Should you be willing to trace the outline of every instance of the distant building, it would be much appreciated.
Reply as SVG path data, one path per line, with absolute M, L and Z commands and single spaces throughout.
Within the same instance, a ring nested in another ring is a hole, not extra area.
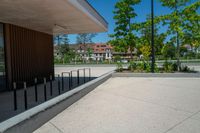
M 77 54 L 79 54 L 82 60 L 86 60 L 86 61 L 90 60 L 97 61 L 103 61 L 107 60 L 109 61 L 113 61 L 116 56 L 120 56 L 122 59 L 126 60 L 130 60 L 131 58 L 131 53 L 128 49 L 128 52 L 116 52 L 114 49 L 114 47 L 108 44 L 104 43 L 93 43 L 91 44 L 75 44 L 69 45 L 71 49 L 73 49 L 75 50 Z M 134 54 L 133 55 L 137 53 L 137 52 L 136 48 L 132 54 Z M 89 51 L 90 49 L 91 53 Z

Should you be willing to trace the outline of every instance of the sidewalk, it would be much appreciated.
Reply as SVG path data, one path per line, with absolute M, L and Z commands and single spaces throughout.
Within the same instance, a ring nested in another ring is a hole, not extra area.
M 107 81 L 90 93 L 55 117 L 40 128 L 34 132 L 36 133 L 199 133 L 200 129 L 200 79 L 198 78 L 135 78 L 131 77 L 129 78 L 112 78 Z

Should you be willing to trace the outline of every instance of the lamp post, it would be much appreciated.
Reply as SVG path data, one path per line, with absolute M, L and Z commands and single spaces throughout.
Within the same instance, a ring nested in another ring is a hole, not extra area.
M 151 43 L 151 72 L 154 73 L 155 67 L 155 56 L 154 41 L 154 0 L 151 0 L 151 14 L 152 28 L 151 26 L 152 30 Z

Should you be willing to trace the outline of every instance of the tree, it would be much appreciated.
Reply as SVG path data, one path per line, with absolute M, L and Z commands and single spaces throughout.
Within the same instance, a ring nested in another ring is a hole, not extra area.
M 200 16 L 198 12 L 198 10 L 200 7 L 200 1 L 198 1 L 186 7 L 183 11 L 183 18 L 186 20 L 188 20 L 183 23 L 185 33 L 184 36 L 184 40 L 183 40 L 185 44 L 190 44 L 193 50 L 194 49 L 196 53 L 197 51 L 197 50 L 200 46 Z M 197 53 L 196 54 L 197 56 Z
M 175 53 L 176 49 L 174 45 L 173 44 L 168 42 L 168 43 L 164 45 L 161 52 L 162 52 L 163 57 L 167 60 L 169 58 L 173 59 L 175 57 Z
M 149 15 L 147 15 L 147 18 L 145 22 L 139 23 L 137 27 L 138 27 L 137 31 L 140 33 L 139 44 L 138 42 L 137 48 L 140 49 L 142 45 L 147 45 L 151 46 L 151 38 L 152 40 L 151 35 L 152 37 L 151 28 L 151 20 Z M 161 55 L 161 51 L 164 44 L 164 40 L 165 40 L 167 35 L 165 34 L 167 33 L 159 33 L 158 31 L 160 27 L 159 23 L 160 23 L 159 17 L 155 17 L 157 18 L 154 18 L 154 32 L 155 52 L 156 55 Z
M 92 43 L 93 42 L 92 39 L 98 34 L 94 33 L 84 33 L 82 34 L 78 34 L 76 38 L 76 43 L 79 44 L 83 44 L 85 47 L 85 51 L 86 50 L 86 46 L 85 45 L 88 43 Z
M 62 34 L 54 36 L 54 44 L 61 45 L 65 44 L 69 44 L 68 34 L 67 36 L 67 34 Z
M 141 52 L 144 57 L 144 60 L 148 61 L 151 54 L 151 49 L 150 45 L 143 45 L 140 49 Z
M 69 53 L 70 48 L 69 50 L 69 42 L 68 35 L 66 34 L 60 34 L 62 35 L 58 35 L 54 36 L 54 43 L 57 44 L 58 49 L 58 53 L 64 65 L 65 61 L 65 53 L 66 55 L 68 51 Z
M 116 50 L 120 52 L 126 52 L 130 51 L 131 55 L 131 58 L 133 58 L 133 54 L 132 54 L 136 45 L 138 37 L 134 34 L 134 26 L 135 26 L 133 21 L 137 14 L 136 14 L 133 6 L 141 2 L 139 1 L 141 0 L 121 0 L 116 3 L 115 8 L 113 13 L 115 14 L 114 18 L 116 26 L 114 30 L 114 34 L 110 35 L 110 36 L 112 39 L 109 43 L 115 46 L 116 46 Z
M 172 13 L 167 15 L 163 15 L 164 25 L 168 25 L 169 27 L 167 32 L 168 34 L 176 37 L 176 42 L 177 48 L 176 52 L 177 62 L 178 68 L 180 68 L 180 42 L 184 35 L 183 26 L 183 22 L 185 22 L 184 18 L 183 17 L 183 10 L 185 6 L 189 0 L 160 0 L 163 6 L 170 8 L 172 11 Z
M 65 61 L 65 56 L 70 50 L 69 45 L 67 44 L 61 44 L 63 45 L 59 45 L 58 48 L 58 53 L 64 65 Z
M 76 38 L 76 43 L 79 44 L 83 44 L 84 56 L 86 56 L 87 52 L 87 45 L 85 44 L 90 43 L 94 42 L 91 40 L 98 34 L 94 33 L 84 33 L 82 34 L 78 34 Z M 86 60 L 86 57 L 85 58 Z M 84 63 L 84 60 L 83 61 Z

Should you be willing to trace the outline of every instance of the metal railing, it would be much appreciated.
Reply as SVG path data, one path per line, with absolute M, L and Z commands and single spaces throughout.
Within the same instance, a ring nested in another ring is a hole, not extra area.
M 76 87 L 85 83 L 91 80 L 91 69 L 89 68 L 86 68 L 82 69 L 74 70 L 66 72 L 62 72 L 60 76 L 60 74 L 55 74 L 55 80 L 51 74 L 47 79 L 47 77 L 43 77 L 33 78 L 35 79 L 31 82 L 35 83 L 30 87 L 34 88 L 32 90 L 35 96 L 33 101 L 38 104 L 39 104 L 39 91 L 38 87 L 43 88 L 43 102 L 47 101 L 50 94 L 50 98 L 53 98 L 55 90 L 56 91 L 57 91 L 59 96 L 63 92 L 69 91 Z M 25 110 L 27 110 L 29 107 L 29 103 L 27 94 L 29 90 L 29 88 L 27 88 L 27 82 L 21 81 L 16 81 L 18 82 L 13 82 L 13 99 L 14 109 L 15 111 L 18 110 L 19 105 L 17 104 L 19 103 L 18 101 L 19 99 L 17 95 L 18 95 L 18 86 L 23 86 L 21 90 L 23 94 L 24 105 L 23 105 Z M 86 72 L 88 72 L 88 79 L 90 80 L 86 80 Z M 81 71 L 83 73 L 83 77 L 80 76 Z M 42 83 L 38 82 L 39 78 Z M 48 91 L 49 90 L 49 93 L 47 93 Z M 76 73 L 76 75 L 73 74 Z M 75 79 L 75 83 L 74 81 Z

